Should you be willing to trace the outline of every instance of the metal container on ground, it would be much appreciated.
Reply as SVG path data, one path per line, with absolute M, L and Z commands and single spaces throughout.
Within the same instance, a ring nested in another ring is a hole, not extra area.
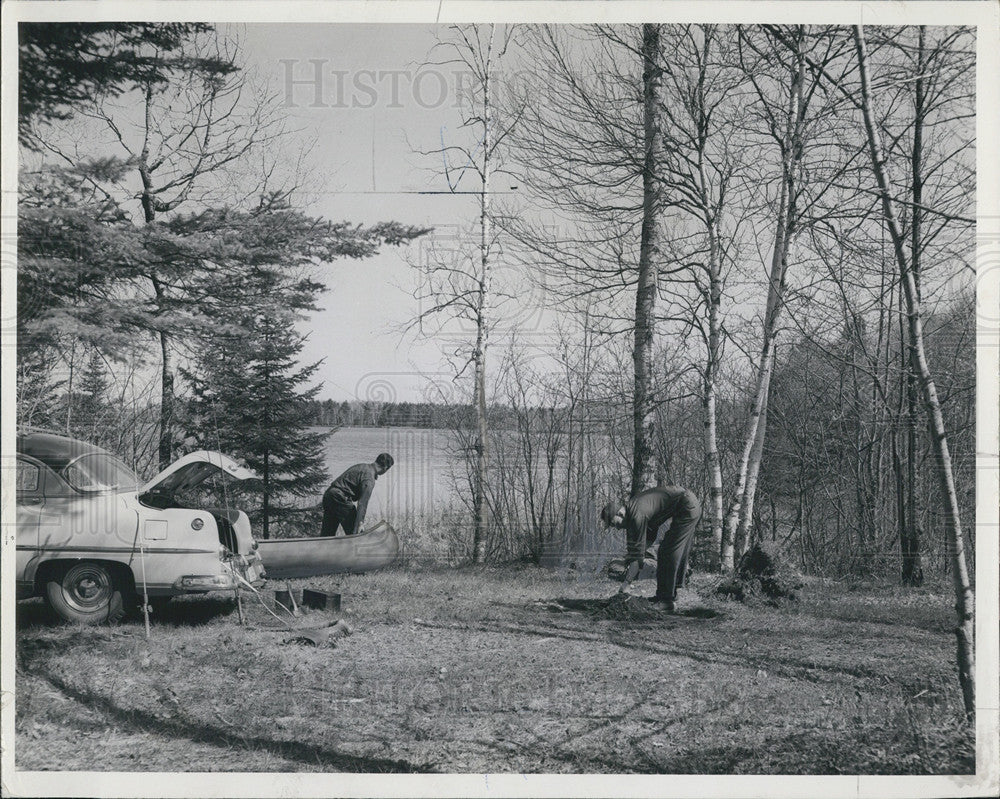
M 293 610 L 295 606 L 302 604 L 302 591 L 294 590 L 290 592 L 284 589 L 274 591 L 274 601 L 289 610 Z
M 311 609 L 339 612 L 341 608 L 341 593 L 330 593 L 313 589 L 304 589 L 302 593 L 302 605 Z

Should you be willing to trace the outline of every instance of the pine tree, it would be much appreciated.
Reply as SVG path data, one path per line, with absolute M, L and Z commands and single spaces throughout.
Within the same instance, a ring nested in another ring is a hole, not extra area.
M 102 427 L 108 412 L 108 401 L 107 397 L 109 385 L 107 368 L 100 352 L 95 349 L 88 360 L 79 380 L 79 391 L 73 399 L 75 406 L 72 417 L 74 434 L 83 439 L 96 443 L 103 443 Z
M 17 425 L 19 429 L 25 428 L 55 429 L 57 422 L 59 393 L 65 387 L 65 380 L 55 380 L 52 361 L 44 357 L 44 353 L 30 350 L 18 356 L 16 375 L 16 391 Z
M 320 363 L 301 366 L 298 360 L 305 339 L 294 331 L 294 315 L 277 309 L 263 307 L 239 320 L 239 333 L 222 336 L 199 349 L 195 369 L 183 372 L 192 386 L 191 423 L 198 445 L 242 459 L 260 478 L 245 483 L 238 491 L 254 504 L 249 511 L 252 524 L 263 538 L 270 538 L 272 522 L 292 517 L 299 510 L 290 500 L 318 495 L 329 480 L 324 464 L 323 447 L 329 432 L 312 432 L 314 420 L 311 405 L 322 385 L 308 386 Z
M 117 97 L 138 84 L 161 84 L 167 82 L 175 71 L 210 68 L 222 74 L 236 71 L 235 65 L 219 59 L 195 57 L 183 52 L 184 44 L 197 34 L 212 31 L 214 26 L 203 23 L 146 23 L 20 22 L 18 26 L 18 98 L 19 130 L 23 143 L 37 148 L 36 128 L 49 122 L 68 118 L 78 108 L 87 104 L 94 96 Z

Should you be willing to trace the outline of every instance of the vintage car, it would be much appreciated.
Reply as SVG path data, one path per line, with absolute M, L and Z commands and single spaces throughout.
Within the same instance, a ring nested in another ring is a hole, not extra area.
M 263 567 L 246 513 L 231 508 L 191 507 L 187 495 L 209 476 L 222 474 L 241 480 L 253 477 L 253 473 L 221 453 L 201 451 L 185 455 L 144 485 L 120 458 L 92 444 L 46 432 L 26 432 L 17 436 L 17 472 L 16 565 L 17 597 L 43 596 L 59 616 L 68 621 L 92 624 L 116 620 L 148 595 L 151 605 L 177 595 L 231 589 L 244 581 L 256 586 L 263 583 Z

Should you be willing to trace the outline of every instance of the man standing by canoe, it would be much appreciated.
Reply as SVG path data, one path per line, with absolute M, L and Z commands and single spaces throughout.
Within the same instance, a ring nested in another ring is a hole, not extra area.
M 324 512 L 321 536 L 334 536 L 338 534 L 338 529 L 342 527 L 345 535 L 355 535 L 361 532 L 366 514 L 368 503 L 378 477 L 388 471 L 394 463 L 393 457 L 387 453 L 380 453 L 373 463 L 356 464 L 345 471 L 333 482 L 323 495 L 322 503 Z
M 660 527 L 670 518 L 671 524 L 659 546 L 657 558 L 657 590 L 652 602 L 667 612 L 674 612 L 678 586 L 683 580 L 696 527 L 701 515 L 701 504 L 693 493 L 679 486 L 667 486 L 648 489 L 637 494 L 625 503 L 613 502 L 605 506 L 600 516 L 606 526 L 626 530 L 627 553 L 625 582 L 626 586 L 637 575 L 642 566 L 646 547 L 654 543 Z

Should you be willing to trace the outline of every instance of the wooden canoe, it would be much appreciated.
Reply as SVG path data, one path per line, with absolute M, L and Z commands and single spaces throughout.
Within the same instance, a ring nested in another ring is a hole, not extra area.
M 356 536 L 314 537 L 258 540 L 259 551 L 268 579 L 307 577 L 346 572 L 367 572 L 388 566 L 395 561 L 399 554 L 399 539 L 393 528 L 386 521 L 380 521 L 370 529 Z

